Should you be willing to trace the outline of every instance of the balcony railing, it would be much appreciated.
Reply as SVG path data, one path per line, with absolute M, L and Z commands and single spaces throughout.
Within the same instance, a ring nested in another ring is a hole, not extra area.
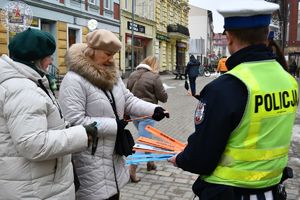
M 180 33 L 187 36 L 190 36 L 189 31 L 190 30 L 186 27 L 182 25 L 178 24 L 169 24 L 167 27 L 167 32 L 175 32 Z

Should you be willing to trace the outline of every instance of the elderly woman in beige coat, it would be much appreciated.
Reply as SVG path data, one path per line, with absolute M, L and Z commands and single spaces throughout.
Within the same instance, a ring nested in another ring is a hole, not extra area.
M 166 116 L 163 108 L 151 103 L 146 102 L 134 96 L 125 86 L 118 73 L 118 69 L 113 58 L 113 56 L 121 49 L 121 43 L 117 37 L 110 31 L 100 29 L 92 32 L 87 35 L 87 43 L 75 44 L 71 46 L 66 55 L 66 63 L 69 68 L 69 71 L 64 78 L 61 85 L 59 97 L 63 113 L 68 121 L 73 125 L 84 124 L 89 124 L 94 121 L 98 121 L 98 147 L 93 157 L 88 150 L 83 152 L 74 154 L 73 157 L 81 185 L 76 194 L 78 200 L 84 200 L 119 199 L 120 190 L 129 180 L 128 168 L 125 165 L 124 157 L 116 154 L 114 149 L 117 132 L 123 130 L 127 124 L 123 119 L 124 114 L 137 116 L 150 115 L 156 120 L 160 120 Z M 115 107 L 116 115 L 115 115 L 113 107 Z

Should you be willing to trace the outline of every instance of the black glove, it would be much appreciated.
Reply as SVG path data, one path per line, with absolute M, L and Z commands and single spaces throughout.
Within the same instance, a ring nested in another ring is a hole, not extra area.
M 161 107 L 156 107 L 154 110 L 154 112 L 152 116 L 152 120 L 153 119 L 157 121 L 160 121 L 161 120 L 165 117 L 169 118 L 169 114 L 166 110 Z
M 83 126 L 85 129 L 88 136 L 89 142 L 88 144 L 89 146 L 91 142 L 92 144 L 92 155 L 94 155 L 96 151 L 98 142 L 97 129 L 96 125 L 97 123 L 98 122 L 94 122 L 88 125 Z
M 121 120 L 116 119 L 117 125 L 117 129 L 118 133 L 119 131 L 123 132 L 128 123 L 128 122 L 123 119 Z

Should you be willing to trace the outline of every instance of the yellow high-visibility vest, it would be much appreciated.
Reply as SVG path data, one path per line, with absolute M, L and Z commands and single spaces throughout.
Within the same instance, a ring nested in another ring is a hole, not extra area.
M 248 100 L 242 120 L 236 129 L 232 132 L 220 162 L 212 174 L 208 176 L 202 176 L 202 179 L 207 182 L 244 188 L 264 188 L 278 184 L 281 178 L 283 169 L 287 165 L 288 157 L 288 153 L 298 102 L 298 85 L 295 79 L 281 67 L 279 63 L 274 60 L 259 62 L 248 62 L 238 65 L 227 73 L 239 78 L 247 87 L 248 91 Z

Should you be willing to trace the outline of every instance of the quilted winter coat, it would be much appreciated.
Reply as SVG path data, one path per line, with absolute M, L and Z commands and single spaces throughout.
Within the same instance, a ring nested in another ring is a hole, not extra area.
M 107 91 L 110 96 L 109 90 L 111 90 L 114 97 L 119 118 L 122 119 L 124 114 L 140 116 L 145 115 L 151 115 L 157 105 L 146 102 L 133 96 L 125 86 L 119 75 L 115 66 L 99 67 L 81 53 L 86 46 L 85 44 L 75 44 L 68 50 L 66 58 L 66 63 L 70 70 L 63 79 L 60 89 L 59 98 L 64 115 L 69 122 L 74 125 L 82 124 L 85 125 L 97 121 L 98 123 L 98 147 L 94 157 L 91 154 L 91 148 L 85 151 L 80 153 L 73 154 L 74 161 L 81 185 L 76 194 L 77 200 L 96 200 L 107 199 L 117 193 L 117 185 L 120 190 L 129 180 L 129 174 L 123 157 L 115 154 L 114 149 L 117 131 L 117 125 L 114 113 L 111 104 L 103 91 Z
M 15 62 L 5 55 L 0 56 L 0 161 L 0 199 L 7 200 L 14 200 L 18 199 L 27 200 L 75 200 L 75 193 L 73 181 L 73 173 L 71 161 L 71 153 L 81 151 L 87 148 L 87 136 L 84 128 L 80 126 L 64 129 L 65 123 L 59 112 L 57 102 L 50 92 L 48 81 L 45 77 L 43 78 L 35 71 L 31 68 L 21 63 Z M 37 85 L 39 78 L 48 90 L 51 98 Z

